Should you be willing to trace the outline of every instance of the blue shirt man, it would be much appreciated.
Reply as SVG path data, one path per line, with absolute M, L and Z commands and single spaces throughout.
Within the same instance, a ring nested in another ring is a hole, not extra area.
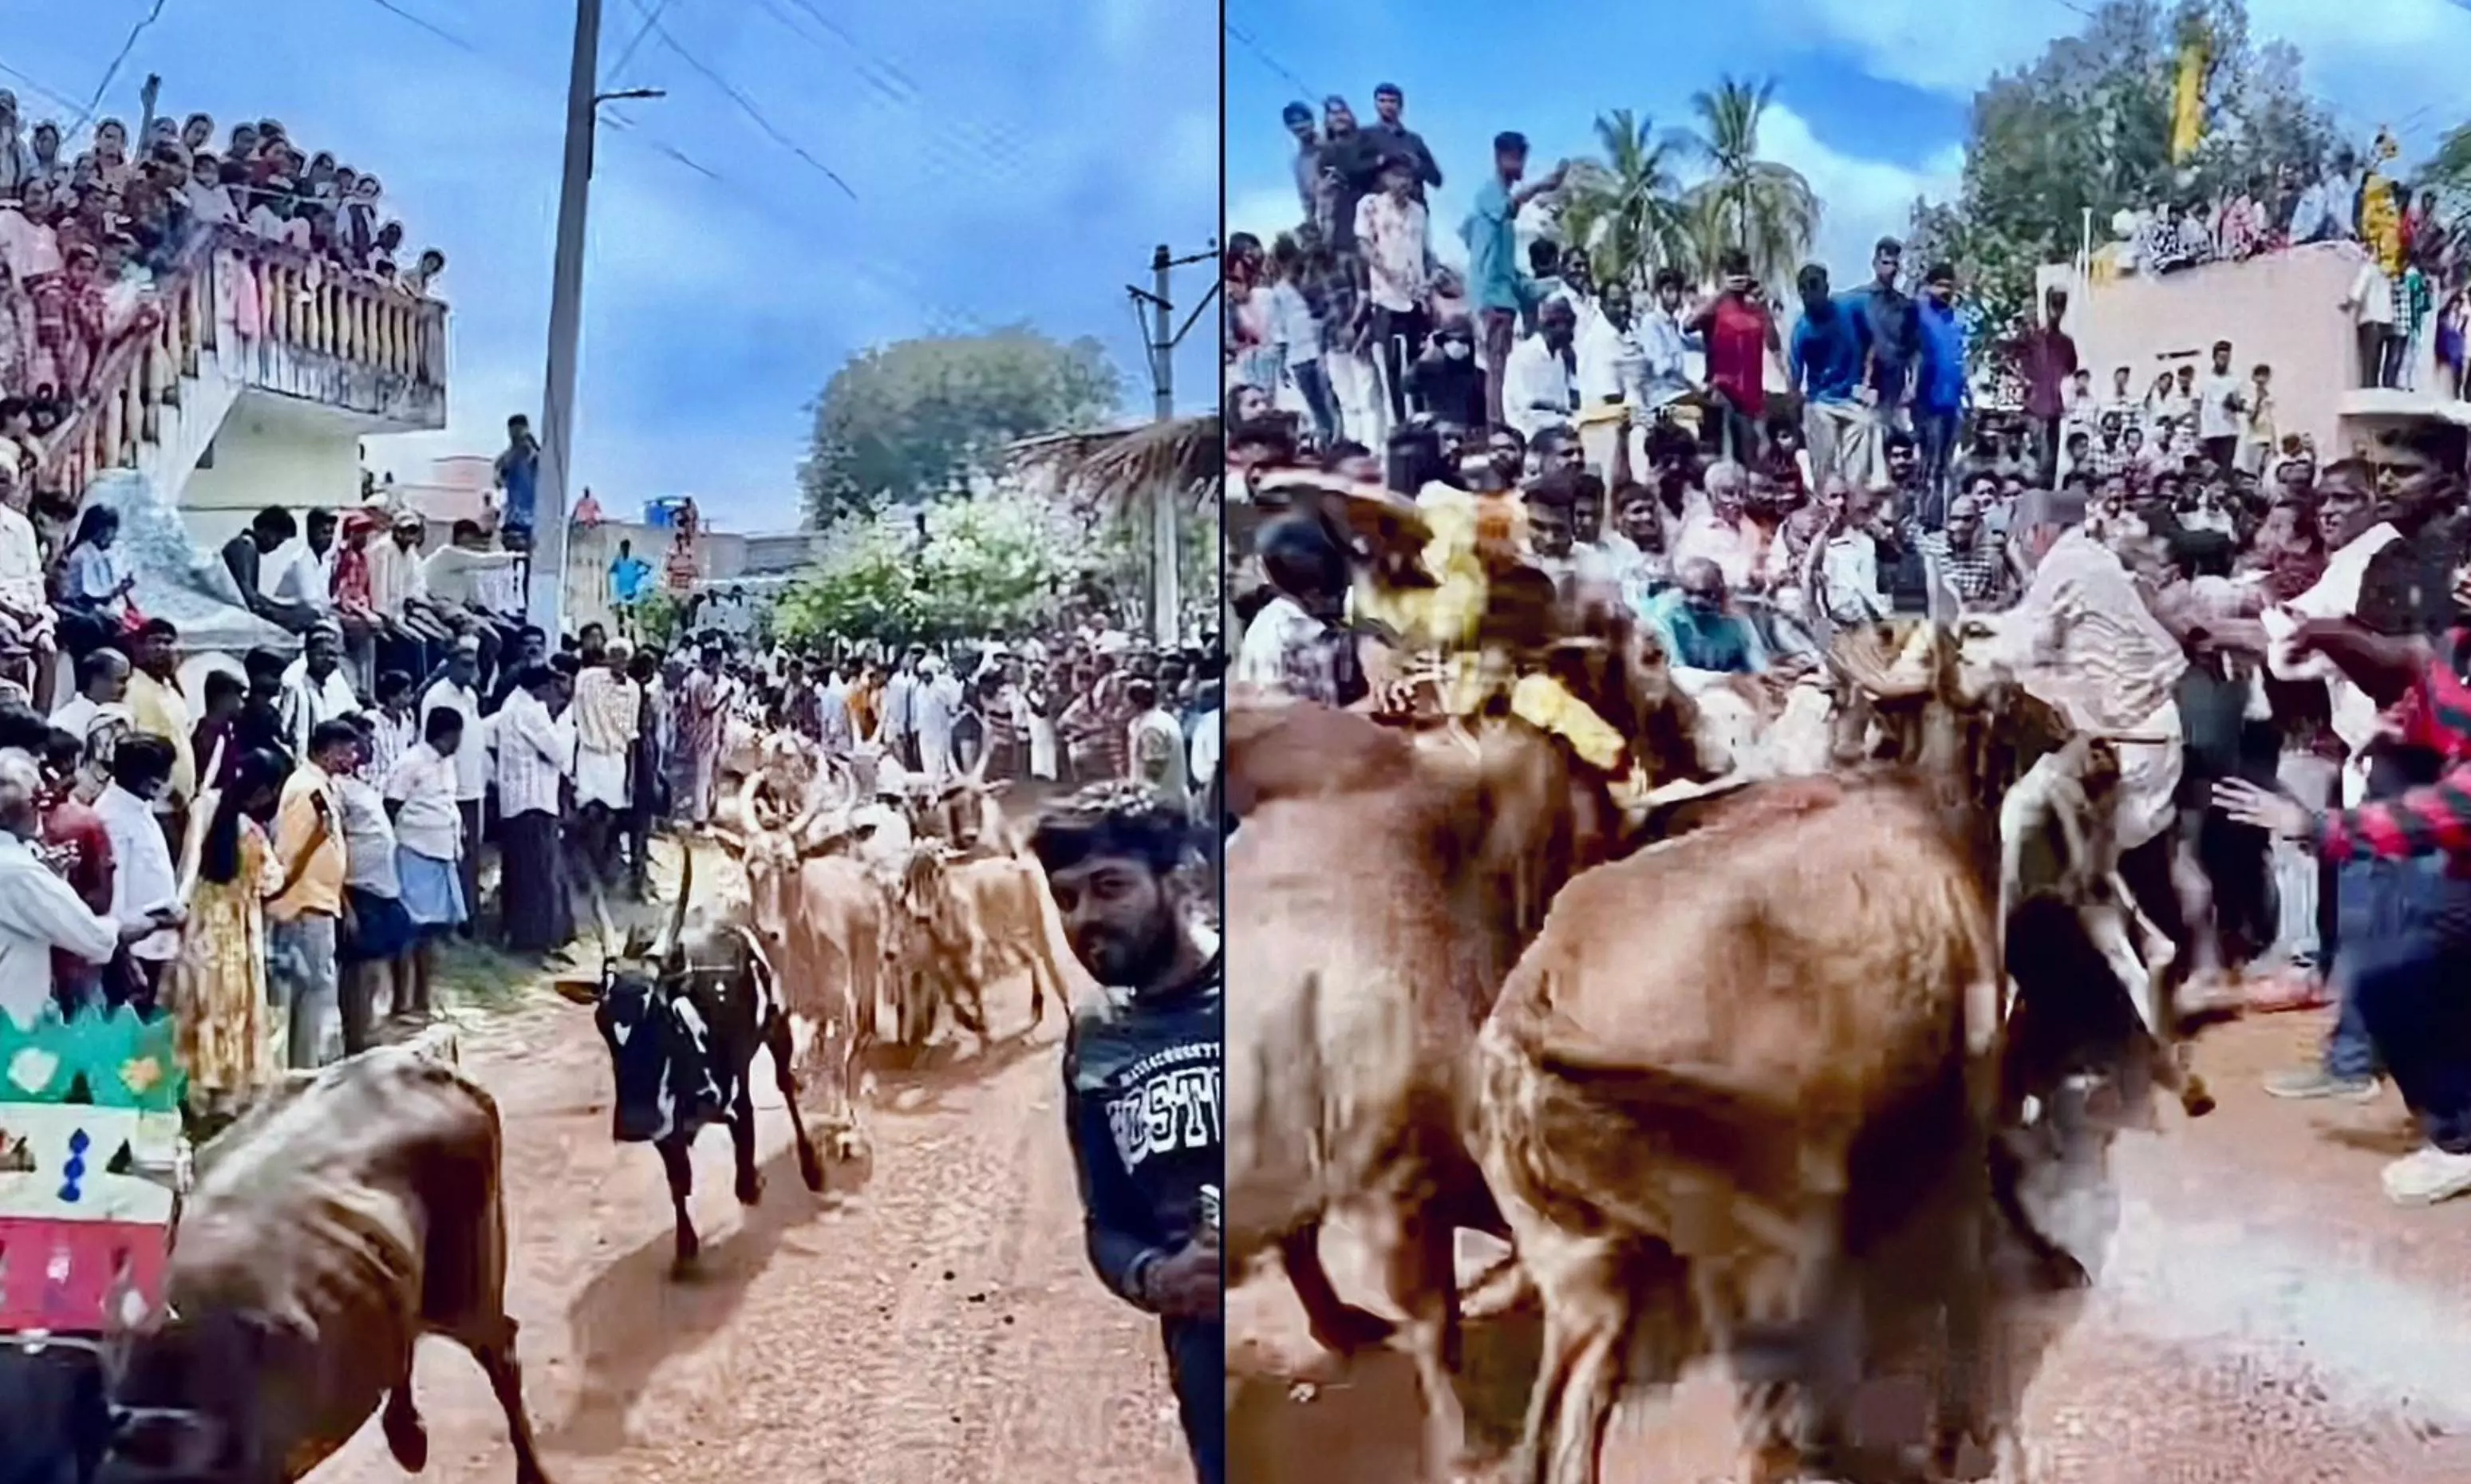
M 1798 281 L 1805 310 L 1794 329 L 1789 348 L 1789 385 L 1811 402 L 1843 403 L 1852 399 L 1864 369 L 1864 355 L 1857 312 L 1830 297 L 1824 268 L 1813 264 L 1802 269 Z
M 538 468 L 540 447 L 530 432 L 528 418 L 519 414 L 508 419 L 509 447 L 498 457 L 495 467 L 496 478 L 506 493 L 502 527 L 529 531 L 535 524 Z
M 1936 284 L 1918 304 L 1918 321 L 1923 347 L 1922 365 L 1915 400 L 1918 410 L 1935 414 L 1950 414 L 1962 412 L 1967 397 L 1965 333 L 1952 299 L 1942 296 Z
M 651 581 L 652 568 L 649 563 L 632 554 L 630 541 L 622 541 L 619 552 L 609 570 L 612 598 L 617 604 L 630 605 L 642 601 Z
M 1901 267 L 1902 245 L 1894 238 L 1882 238 L 1873 248 L 1874 282 L 1847 296 L 1847 308 L 1852 309 L 1867 370 L 1866 380 L 1881 408 L 1894 409 L 1906 403 L 1909 382 L 1921 352 L 1915 301 L 1895 286 Z
M 1521 186 L 1529 151 L 1527 139 L 1514 130 L 1497 134 L 1494 141 L 1495 169 L 1477 195 L 1472 210 L 1461 228 L 1470 255 L 1469 293 L 1479 310 L 1517 313 L 1525 307 L 1530 293 L 1520 274 L 1515 224 L 1518 214 L 1532 199 L 1559 187 L 1565 172 L 1561 166 L 1532 184 Z

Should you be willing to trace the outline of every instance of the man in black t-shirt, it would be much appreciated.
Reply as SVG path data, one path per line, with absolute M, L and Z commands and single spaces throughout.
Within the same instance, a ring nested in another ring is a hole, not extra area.
M 1220 1243 L 1223 1169 L 1223 968 L 1215 940 L 1195 922 L 1180 872 L 1192 843 L 1189 816 L 1138 785 L 1109 784 L 1088 789 L 1039 822 L 1032 838 L 1069 942 L 1105 993 L 1075 1010 L 1063 1062 L 1068 1131 L 1079 1178 L 1091 1266 L 1117 1297 L 1159 1318 L 1173 1385 L 1199 1484 L 1222 1484 L 1225 1479 L 1223 1274 Z

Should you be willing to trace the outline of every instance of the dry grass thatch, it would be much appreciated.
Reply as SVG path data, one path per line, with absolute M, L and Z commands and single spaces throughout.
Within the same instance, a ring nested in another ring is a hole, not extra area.
M 1019 462 L 1050 473 L 1067 492 L 1098 506 L 1119 509 L 1137 507 L 1171 490 L 1196 510 L 1214 505 L 1224 477 L 1224 449 L 1219 416 L 1215 412 L 1133 426 L 1050 435 L 1015 443 L 1010 451 Z

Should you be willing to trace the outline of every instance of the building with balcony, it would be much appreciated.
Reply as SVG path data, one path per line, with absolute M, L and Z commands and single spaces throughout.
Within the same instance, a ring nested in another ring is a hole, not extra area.
M 359 501 L 364 437 L 440 430 L 446 423 L 447 308 L 242 231 L 223 226 L 203 232 L 154 284 L 159 319 L 152 331 L 125 342 L 99 366 L 92 389 L 48 441 L 44 483 L 82 503 L 102 500 L 119 508 L 137 580 L 138 607 L 179 624 L 189 648 L 229 649 L 293 641 L 243 610 L 216 550 L 266 506 L 339 507 Z

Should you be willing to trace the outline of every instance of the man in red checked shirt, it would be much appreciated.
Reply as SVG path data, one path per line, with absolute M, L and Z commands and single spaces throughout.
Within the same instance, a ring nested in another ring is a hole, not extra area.
M 2229 817 L 2298 841 L 2330 860 L 2444 856 L 2445 872 L 2426 906 L 2388 940 L 2344 946 L 2355 1004 L 2383 1062 L 2421 1125 L 2427 1145 L 2386 1167 L 2382 1180 L 2390 1200 L 2408 1206 L 2431 1205 L 2471 1191 L 2471 629 L 2458 627 L 2437 640 L 2383 637 L 2345 620 L 2311 620 L 2293 634 L 2294 652 L 2322 654 L 2374 700 L 2391 705 L 2401 745 L 2434 754 L 2439 768 L 2436 781 L 2353 809 L 2321 812 L 2239 780 L 2216 784 L 2213 803 Z M 2454 577 L 2458 607 L 2462 606 L 2471 569 L 2458 565 Z

